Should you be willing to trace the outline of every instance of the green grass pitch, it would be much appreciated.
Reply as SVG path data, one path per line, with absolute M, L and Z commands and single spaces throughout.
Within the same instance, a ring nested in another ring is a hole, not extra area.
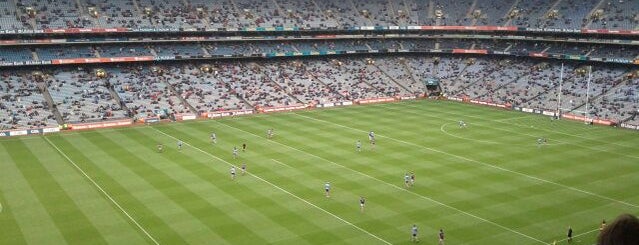
M 0 244 L 374 244 L 410 244 L 410 226 L 418 224 L 420 244 L 437 244 L 437 232 L 442 227 L 446 233 L 446 244 L 548 244 L 554 241 L 564 245 L 567 226 L 572 226 L 576 235 L 573 244 L 593 244 L 602 219 L 611 220 L 621 213 L 639 214 L 639 138 L 637 132 L 564 121 L 552 121 L 547 117 L 450 102 L 422 100 L 416 101 L 274 114 L 67 133 L 42 136 L 0 139 Z M 247 163 L 248 173 L 231 180 L 229 166 Z M 403 175 L 410 170 L 416 174 L 416 184 L 409 189 L 404 186 Z M 247 143 L 248 150 L 234 160 L 231 148 Z M 372 129 L 377 135 L 376 149 L 371 149 L 366 135 Z M 332 184 L 331 198 L 325 197 L 323 188 L 326 181 Z M 365 211 L 360 213 L 359 196 L 367 198 Z M 538 137 L 546 137 L 549 143 L 540 147 L 535 143 Z M 218 143 L 213 145 L 208 137 L 211 132 L 217 133 Z M 275 128 L 274 139 L 266 139 L 267 128 Z M 356 153 L 355 140 L 362 140 L 363 150 Z M 158 142 L 167 146 L 162 154 L 155 149 Z M 181 151 L 177 149 L 177 138 L 186 143 Z M 458 120 L 464 120 L 469 127 L 459 129 Z

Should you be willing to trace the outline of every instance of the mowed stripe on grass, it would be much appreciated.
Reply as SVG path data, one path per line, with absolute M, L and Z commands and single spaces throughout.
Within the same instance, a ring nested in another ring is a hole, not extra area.
M 568 225 L 573 227 L 584 243 L 592 242 L 597 232 L 592 232 L 603 218 L 609 220 L 622 212 L 635 212 L 630 206 L 468 161 L 464 158 L 523 173 L 633 204 L 639 203 L 639 183 L 635 183 L 639 169 L 634 163 L 639 140 L 634 133 L 561 121 L 551 122 L 544 117 L 447 102 L 417 101 L 287 113 L 122 129 L 83 132 L 45 136 L 93 179 L 161 244 L 244 243 L 349 244 L 378 243 L 377 237 L 394 244 L 409 244 L 409 227 L 418 223 L 422 240 L 434 240 L 440 227 L 445 229 L 449 244 L 535 244 L 563 239 Z M 0 239 L 0 243 L 60 243 L 86 241 L 94 243 L 151 242 L 124 214 L 120 212 L 42 138 L 16 138 L 0 141 L 2 164 L 0 224 L 9 235 Z M 238 166 L 245 162 L 252 176 L 240 176 L 234 181 L 230 180 L 228 163 Z M 403 174 L 409 171 L 417 173 L 417 186 L 403 191 Z M 375 151 L 368 146 L 366 134 L 370 129 L 391 139 L 379 138 Z M 233 147 L 243 143 L 248 144 L 248 150 L 235 160 L 231 153 Z M 323 184 L 330 180 L 334 192 L 330 199 L 323 196 Z M 549 137 L 549 145 L 538 148 L 535 144 L 536 137 Z M 360 195 L 368 199 L 365 213 L 360 212 L 358 202 Z M 267 128 L 275 128 L 276 136 L 273 140 L 264 139 Z M 212 131 L 218 134 L 218 145 L 210 144 L 208 137 Z M 355 142 L 358 138 L 365 145 L 362 152 L 355 152 Z M 175 137 L 189 143 L 178 152 Z M 455 123 L 465 119 L 470 128 L 460 130 Z M 167 151 L 158 154 L 154 146 L 164 143 Z M 91 212 L 91 203 L 100 210 Z M 79 228 L 65 223 L 84 225 Z

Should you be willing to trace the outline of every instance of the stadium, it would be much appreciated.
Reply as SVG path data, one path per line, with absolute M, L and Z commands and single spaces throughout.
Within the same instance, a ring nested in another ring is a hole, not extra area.
M 0 0 L 0 244 L 531 244 L 639 244 L 639 133 L 639 0 L 95 0 Z

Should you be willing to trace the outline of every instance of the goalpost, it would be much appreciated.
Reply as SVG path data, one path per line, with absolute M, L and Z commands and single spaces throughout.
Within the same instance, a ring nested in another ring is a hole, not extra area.
M 556 117 L 559 118 L 561 117 L 561 99 L 563 82 L 564 64 L 565 63 L 561 63 L 560 78 L 558 90 L 558 100 L 557 104 Z
M 587 124 L 589 123 L 589 98 L 590 92 L 591 76 L 592 66 L 589 66 L 588 77 L 587 82 L 586 101 L 586 109 L 584 113 L 584 123 Z
M 575 110 L 575 112 L 579 113 L 584 115 L 584 123 L 587 124 L 590 122 L 590 115 L 589 111 L 590 103 L 590 91 L 592 75 L 592 66 L 588 66 L 588 70 L 587 87 L 586 93 L 585 110 L 583 111 L 579 111 Z M 562 63 L 561 66 L 559 86 L 558 85 L 557 103 L 556 116 L 561 118 L 562 110 L 565 110 L 561 106 L 562 104 L 561 97 L 563 90 L 564 63 Z

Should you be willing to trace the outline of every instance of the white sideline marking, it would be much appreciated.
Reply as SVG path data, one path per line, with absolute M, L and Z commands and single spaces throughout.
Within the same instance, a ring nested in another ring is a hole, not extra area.
M 46 137 L 42 137 L 53 147 L 69 162 L 79 171 L 99 190 L 124 214 L 148 237 L 154 244 L 159 245 L 159 244 L 155 238 L 151 236 L 149 232 L 145 229 L 130 215 L 123 209 L 121 205 L 116 202 L 107 192 L 84 171 L 72 160 L 61 150 L 52 142 Z
M 482 221 L 493 225 L 503 229 L 517 234 L 543 244 L 548 244 L 538 239 L 522 233 L 486 219 L 464 211 L 441 202 L 414 192 L 408 190 L 402 187 L 395 185 L 359 171 L 350 168 L 327 159 L 299 149 L 276 141 L 270 141 L 288 148 L 304 153 L 340 167 L 349 170 L 380 182 L 390 186 L 396 189 L 407 192 L 421 198 L 437 204 L 441 206 L 446 207 L 455 211 L 477 219 Z M 259 138 L 265 138 L 263 137 L 244 130 L 223 123 L 218 121 L 218 123 L 230 128 L 232 128 L 255 136 Z
M 513 146 L 513 145 L 517 146 L 521 146 L 534 145 L 532 144 L 524 144 L 506 143 L 493 141 L 481 140 L 470 138 L 468 138 L 453 134 L 445 130 L 445 127 L 451 124 L 453 124 L 453 122 L 449 122 L 451 123 L 445 123 L 440 127 L 440 131 L 443 133 L 452 137 L 466 140 L 490 144 L 508 145 Z M 564 145 L 565 143 L 554 144 L 552 143 L 547 143 L 544 145 Z M 487 127 L 488 126 L 480 125 L 483 127 Z
M 270 182 L 269 181 L 247 171 L 246 173 L 251 176 L 263 182 L 268 184 L 277 189 L 317 209 L 322 211 L 327 214 L 367 234 L 373 237 L 386 244 L 392 245 L 391 243 L 377 236 L 350 222 L 345 220 L 338 216 L 298 196 Z M 236 166 L 229 162 L 199 148 L 164 132 L 154 127 L 149 127 L 156 131 L 175 140 L 181 141 L 186 145 L 191 147 L 213 158 L 223 162 L 231 166 Z M 271 159 L 275 161 L 277 160 Z
M 0 213 L 2 213 L 3 209 L 3 207 L 1 203 L 0 204 Z
M 275 159 L 270 159 L 273 161 L 280 164 L 290 168 L 292 168 L 292 167 L 282 162 Z M 0 210 L 1 212 L 1 208 Z
M 458 155 L 435 149 L 421 145 L 400 140 L 390 137 L 377 134 L 378 136 L 390 139 L 394 141 L 414 146 L 435 152 L 453 157 L 471 162 L 477 163 L 485 166 L 497 169 L 503 171 L 512 173 L 523 176 L 528 178 L 558 186 L 579 192 L 604 199 L 606 200 L 615 202 L 639 209 L 639 205 L 619 200 L 598 194 L 562 184 L 548 180 L 533 176 L 523 173 L 498 166 Z M 306 116 L 295 113 L 297 115 L 305 118 L 335 125 L 353 130 L 367 133 L 367 131 L 362 130 L 343 125 L 336 123 L 324 120 Z
M 582 233 L 578 234 L 573 236 L 573 239 L 577 237 L 578 237 L 592 233 L 596 231 L 599 231 L 599 228 L 596 229 Z M 565 239 L 557 240 L 558 244 L 559 243 L 567 240 L 569 238 L 563 238 Z
M 582 139 L 593 141 L 606 144 L 615 145 L 628 148 L 632 148 L 629 146 L 612 142 L 608 142 L 581 136 L 575 134 L 571 134 L 559 131 L 552 130 L 541 128 L 534 128 L 537 130 L 549 132 L 556 133 Z M 442 113 L 446 114 L 466 117 L 477 118 L 486 121 L 490 121 L 497 122 L 505 124 L 518 126 L 522 128 L 528 128 L 527 125 L 513 123 L 503 122 L 499 120 L 494 120 L 486 119 L 481 117 L 470 115 L 465 115 L 454 113 L 449 112 L 437 111 L 438 113 Z M 563 143 L 573 145 L 592 150 L 603 152 L 634 158 L 639 159 L 639 156 L 635 156 L 631 155 L 616 153 L 601 149 L 598 149 L 580 145 L 575 143 L 563 142 L 558 140 L 554 140 Z M 517 132 L 488 126 L 483 126 L 503 131 L 517 133 L 522 135 L 526 135 L 530 136 L 530 135 Z M 407 104 L 402 104 L 408 107 L 418 109 L 423 109 L 420 107 L 412 106 Z M 384 107 L 389 108 L 389 107 L 383 105 Z
M 512 120 L 527 118 L 531 118 L 530 114 L 529 116 L 514 117 L 510 118 L 501 119 L 497 119 L 494 121 L 502 122 Z

